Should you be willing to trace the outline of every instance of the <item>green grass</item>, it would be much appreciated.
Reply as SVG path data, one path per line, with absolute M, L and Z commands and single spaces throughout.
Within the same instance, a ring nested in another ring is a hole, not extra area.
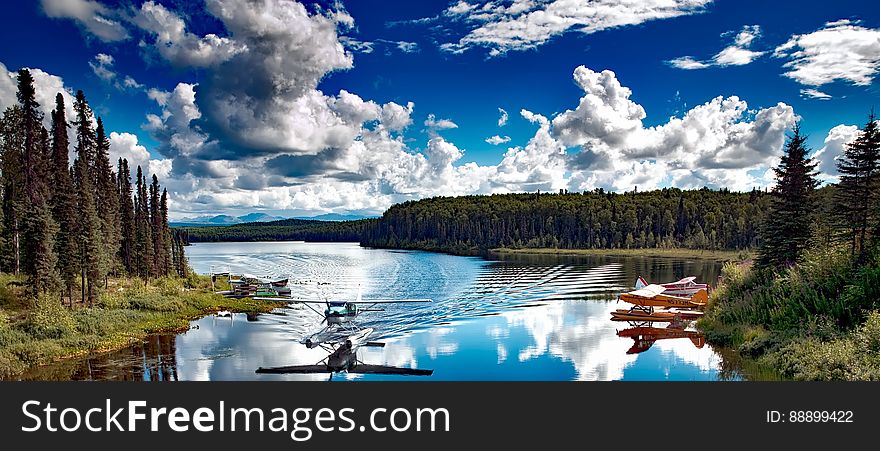
M 604 249 L 569 249 L 547 248 L 498 248 L 490 251 L 494 253 L 501 254 L 574 255 L 611 256 L 671 257 L 682 258 L 708 259 L 724 261 L 739 261 L 751 259 L 753 255 L 753 251 L 743 250 L 716 250 L 676 248 Z
M 210 291 L 210 278 L 203 276 L 193 276 L 188 279 L 165 278 L 153 281 L 148 285 L 137 279 L 113 279 L 99 297 L 95 307 L 70 309 L 61 305 L 57 298 L 40 297 L 34 300 L 25 300 L 17 283 L 20 279 L 6 275 L 0 275 L 0 367 L 0 379 L 14 378 L 29 367 L 72 357 L 118 349 L 139 341 L 151 333 L 184 331 L 189 327 L 189 321 L 219 310 L 254 313 L 270 311 L 275 305 L 270 302 L 255 301 L 251 299 L 227 299 Z
M 697 323 L 711 344 L 735 349 L 743 356 L 771 367 L 783 377 L 801 380 L 880 380 L 880 266 L 876 261 L 854 266 L 846 250 L 829 248 L 809 253 L 801 263 L 776 273 L 757 270 L 750 265 L 727 263 L 722 270 L 722 283 L 712 292 L 706 316 Z

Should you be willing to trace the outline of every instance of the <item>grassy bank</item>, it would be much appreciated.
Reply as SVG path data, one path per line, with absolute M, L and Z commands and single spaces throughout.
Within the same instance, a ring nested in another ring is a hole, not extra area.
M 808 255 L 804 262 L 776 274 L 757 270 L 748 264 L 726 264 L 722 272 L 722 284 L 712 292 L 707 314 L 698 324 L 712 344 L 734 348 L 742 355 L 777 370 L 783 377 L 800 380 L 880 380 L 880 266 L 875 262 L 856 266 L 844 250 L 827 249 Z
M 151 333 L 183 331 L 188 329 L 190 320 L 221 310 L 241 312 L 268 312 L 277 304 L 246 299 L 227 299 L 210 291 L 210 277 L 195 275 L 187 279 L 158 279 L 145 286 L 140 279 L 111 279 L 93 308 L 78 307 L 73 309 L 62 306 L 57 299 L 44 297 L 30 301 L 23 296 L 21 279 L 0 273 L 0 379 L 14 378 L 29 367 L 68 358 L 118 349 L 139 341 Z
M 503 254 L 563 255 L 608 256 L 668 257 L 681 258 L 708 259 L 720 261 L 739 261 L 752 258 L 753 251 L 735 250 L 714 250 L 679 248 L 603 249 L 568 249 L 546 248 L 496 248 L 489 253 Z

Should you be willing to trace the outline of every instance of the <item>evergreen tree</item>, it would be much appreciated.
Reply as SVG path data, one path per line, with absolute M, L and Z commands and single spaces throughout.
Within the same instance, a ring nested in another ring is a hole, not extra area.
M 28 200 L 23 227 L 23 253 L 25 265 L 25 272 L 28 276 L 27 293 L 34 298 L 41 294 L 54 292 L 58 285 L 57 259 L 55 251 L 55 238 L 58 228 L 51 213 L 51 209 L 47 199 L 49 190 L 46 181 L 45 172 L 48 167 L 47 157 L 50 147 L 47 129 L 40 126 L 41 131 L 39 144 L 33 153 L 31 161 L 34 167 L 31 172 L 33 177 L 33 183 L 32 195 Z
M 133 264 L 134 240 L 135 233 L 134 214 L 134 206 L 132 198 L 131 176 L 127 159 L 120 158 L 118 162 L 117 181 L 117 188 L 119 195 L 119 213 L 121 232 L 121 240 L 119 252 L 119 258 L 126 272 L 130 275 L 138 274 Z
M 95 141 L 96 135 L 92 128 L 92 112 L 82 91 L 77 91 L 74 109 L 76 118 L 74 122 L 77 132 L 76 158 L 73 169 L 78 211 L 77 218 L 77 251 L 82 287 L 82 299 L 92 305 L 94 298 L 95 284 L 101 280 L 100 262 L 101 249 L 100 236 L 100 221 L 97 214 L 95 195 L 95 181 L 92 168 L 95 156 L 96 145 Z
M 812 235 L 813 193 L 818 184 L 815 170 L 817 163 L 806 156 L 809 152 L 805 145 L 806 137 L 800 133 L 799 125 L 795 125 L 793 136 L 788 137 L 784 154 L 778 166 L 774 170 L 778 183 L 773 189 L 774 198 L 767 216 L 761 236 L 761 244 L 757 261 L 759 266 L 775 268 L 795 263 L 799 259 L 810 240 Z
M 23 114 L 20 106 L 14 105 L 4 112 L 1 131 L 3 146 L 0 155 L 2 159 L 3 192 L 2 206 L 4 225 L 4 233 L 3 266 L 5 270 L 17 275 L 21 268 L 21 236 L 22 218 L 24 214 L 25 202 L 23 155 L 24 143 Z
M 880 184 L 880 132 L 872 109 L 867 123 L 856 139 L 847 146 L 837 164 L 840 175 L 840 182 L 835 197 L 835 206 L 834 210 L 838 225 L 837 226 L 849 243 L 852 255 L 860 262 L 864 257 L 869 238 L 868 234 L 878 228 L 878 204 Z
M 57 230 L 48 202 L 49 197 L 47 156 L 50 154 L 48 132 L 42 125 L 43 114 L 39 111 L 33 79 L 28 69 L 21 69 L 18 73 L 18 87 L 17 98 L 21 107 L 24 142 L 22 162 L 24 166 L 24 192 L 25 210 L 21 241 L 23 266 L 28 277 L 27 291 L 32 297 L 54 290 L 57 284 L 56 259 L 54 247 L 55 234 Z
M 152 230 L 149 211 L 149 203 L 147 195 L 147 183 L 140 166 L 138 166 L 136 176 L 135 217 L 135 265 L 137 269 L 137 274 L 146 281 L 150 278 L 153 273 L 153 265 L 154 261 L 153 254 Z
M 76 281 L 78 264 L 77 247 L 77 214 L 76 197 L 70 171 L 68 155 L 69 139 L 67 130 L 68 126 L 63 95 L 59 93 L 56 97 L 56 106 L 51 116 L 52 120 L 52 148 L 48 169 L 52 181 L 51 200 L 53 216 L 58 226 L 58 232 L 56 236 L 55 249 L 58 261 L 57 268 L 64 285 L 71 307 L 73 302 L 72 291 Z
M 177 271 L 172 267 L 171 244 L 172 237 L 168 221 L 168 199 L 167 190 L 163 189 L 160 201 L 160 208 L 161 240 L 161 275 L 165 276 L 169 275 L 173 271 Z
M 162 226 L 161 221 L 158 177 L 154 174 L 151 179 L 151 183 L 149 187 L 149 212 L 151 237 L 150 237 L 153 250 L 152 254 L 153 258 L 152 267 L 152 276 L 157 277 L 161 276 L 162 252 L 163 247 L 162 242 Z
M 105 133 L 102 119 L 98 117 L 96 133 L 96 149 L 94 166 L 96 211 L 99 219 L 99 234 L 102 246 L 99 258 L 99 271 L 106 287 L 108 274 L 118 272 L 121 265 L 118 260 L 120 236 L 119 203 L 116 176 L 112 170 L 109 158 L 110 143 Z

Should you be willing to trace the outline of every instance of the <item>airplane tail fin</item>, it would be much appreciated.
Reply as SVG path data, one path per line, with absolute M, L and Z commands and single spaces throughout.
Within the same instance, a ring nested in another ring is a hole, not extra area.
M 638 278 L 635 284 L 635 289 L 641 289 L 647 286 L 648 286 L 648 284 L 642 276 L 638 276 Z
M 701 305 L 706 305 L 708 302 L 708 294 L 706 289 L 701 289 L 691 297 L 691 302 Z

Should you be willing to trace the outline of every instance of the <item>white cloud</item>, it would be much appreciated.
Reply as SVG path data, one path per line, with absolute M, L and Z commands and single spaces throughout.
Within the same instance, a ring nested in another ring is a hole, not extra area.
M 749 49 L 754 40 L 761 36 L 760 26 L 756 25 L 745 25 L 736 35 L 733 40 L 733 43 L 719 52 L 710 59 L 705 61 L 699 61 L 690 56 L 686 56 L 680 57 L 667 61 L 667 64 L 679 69 L 690 70 L 703 69 L 715 66 L 721 67 L 747 65 L 766 53 L 762 51 L 754 51 Z M 731 33 L 726 33 L 721 36 L 727 35 Z
M 512 139 L 508 136 L 506 136 L 502 137 L 498 135 L 495 135 L 491 137 L 484 140 L 486 142 L 493 145 L 498 145 L 509 142 Z
M 812 156 L 818 163 L 817 169 L 820 173 L 820 178 L 830 182 L 837 182 L 839 173 L 836 165 L 839 158 L 844 152 L 847 145 L 855 140 L 859 132 L 858 126 L 852 125 L 848 125 L 840 124 L 831 129 L 824 140 L 824 146 L 815 152 Z
M 786 42 L 775 49 L 774 56 L 790 60 L 783 65 L 789 70 L 784 75 L 804 85 L 819 86 L 838 80 L 847 81 L 856 85 L 866 86 L 871 84 L 880 67 L 880 29 L 871 29 L 863 27 L 852 21 L 846 19 L 827 23 L 823 28 L 808 34 L 794 35 Z
M 671 118 L 667 123 L 645 128 L 642 122 L 646 116 L 644 109 L 630 99 L 631 91 L 620 84 L 612 71 L 598 73 L 582 66 L 575 69 L 574 78 L 585 93 L 576 109 L 566 111 L 553 119 L 553 136 L 567 146 L 580 146 L 581 150 L 570 163 L 572 189 L 591 189 L 595 187 L 630 190 L 635 183 L 646 189 L 656 186 L 668 176 L 672 185 L 681 187 L 724 186 L 734 189 L 748 189 L 761 182 L 750 174 L 771 164 L 780 154 L 786 130 L 792 126 L 797 118 L 790 106 L 781 103 L 771 107 L 758 110 L 751 121 L 747 120 L 748 108 L 747 103 L 736 97 L 718 97 L 685 113 L 682 118 Z
M 205 67 L 218 64 L 226 61 L 236 54 L 245 50 L 245 46 L 231 39 L 211 34 L 199 37 L 187 31 L 185 23 L 181 17 L 154 1 L 146 1 L 132 19 L 137 26 L 155 36 L 153 46 L 160 55 L 174 65 L 183 66 Z
M 94 74 L 100 79 L 110 84 L 119 90 L 134 89 L 141 89 L 145 87 L 130 76 L 121 76 L 115 71 L 114 66 L 115 61 L 113 56 L 105 53 L 98 53 L 93 60 L 88 63 Z
M 458 125 L 452 121 L 448 119 L 436 119 L 435 114 L 429 114 L 424 122 L 424 125 L 429 133 L 435 133 L 441 130 L 458 128 Z
M 636 25 L 649 21 L 699 13 L 712 0 L 651 0 L 641 1 L 597 0 L 589 2 L 580 2 L 568 0 L 535 1 L 517 0 L 507 6 L 503 1 L 492 1 L 471 4 L 464 2 L 456 3 L 446 10 L 444 14 L 471 26 L 469 32 L 457 42 L 442 44 L 441 49 L 455 53 L 460 53 L 477 46 L 490 48 L 489 56 L 497 56 L 512 51 L 532 49 L 544 44 L 552 38 L 570 31 L 588 34 L 623 26 Z
M 48 73 L 40 69 L 34 68 L 28 68 L 34 80 L 35 92 L 35 98 L 40 106 L 40 110 L 44 115 L 43 124 L 48 130 L 51 126 L 51 112 L 55 107 L 56 94 L 62 93 L 69 118 L 71 114 L 73 102 L 72 90 L 65 85 L 62 78 Z M 9 71 L 4 64 L 0 61 L 0 114 L 7 108 L 17 103 L 17 72 Z
M 507 111 L 501 108 L 497 108 L 500 114 L 500 116 L 498 120 L 498 127 L 502 127 L 506 125 L 508 121 L 508 115 Z
M 710 67 L 710 64 L 696 60 L 690 56 L 683 56 L 685 57 L 680 57 L 667 61 L 667 63 L 676 68 L 685 70 L 702 69 Z
M 88 63 L 94 74 L 104 81 L 111 81 L 116 77 L 116 73 L 112 69 L 113 62 L 114 60 L 112 56 L 102 53 L 98 53 L 93 60 Z
M 409 101 L 405 107 L 394 102 L 390 102 L 382 106 L 380 117 L 381 123 L 384 124 L 387 129 L 393 131 L 401 131 L 410 125 L 411 125 L 412 121 L 411 115 L 414 108 L 414 103 Z
M 826 93 L 812 88 L 802 89 L 801 88 L 800 92 L 803 97 L 811 98 L 815 99 L 824 100 L 828 100 L 832 98 L 832 96 Z
M 117 14 L 97 1 L 91 0 L 41 0 L 43 10 L 48 17 L 70 19 L 76 22 L 91 34 L 106 42 L 120 41 L 128 38 L 129 34 L 117 19 Z

